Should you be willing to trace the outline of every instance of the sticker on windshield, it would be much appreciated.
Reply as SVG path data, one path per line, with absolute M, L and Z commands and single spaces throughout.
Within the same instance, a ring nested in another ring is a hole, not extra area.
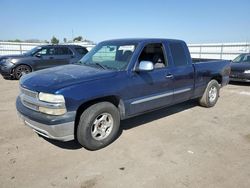
M 120 46 L 118 50 L 128 51 L 132 51 L 133 53 L 135 46 L 133 45 L 123 45 L 125 46 Z

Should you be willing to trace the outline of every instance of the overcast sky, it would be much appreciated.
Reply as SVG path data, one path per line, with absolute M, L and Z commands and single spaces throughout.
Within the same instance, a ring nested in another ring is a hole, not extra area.
M 30 0 L 0 0 L 0 40 L 19 39 L 23 40 L 28 39 L 35 39 L 50 40 L 53 35 L 57 37 L 62 41 L 65 36 L 69 41 L 74 37 L 81 35 L 85 38 L 98 42 L 106 39 L 140 37 L 167 38 L 175 38 L 182 39 L 190 43 L 225 42 L 250 42 L 250 0 L 187 0 L 94 0 L 44 0 L 40 1 Z

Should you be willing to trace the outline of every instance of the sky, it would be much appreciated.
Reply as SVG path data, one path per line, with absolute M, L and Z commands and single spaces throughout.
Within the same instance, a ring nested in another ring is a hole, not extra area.
M 54 35 L 62 41 L 64 37 L 69 40 L 80 35 L 87 39 L 97 42 L 108 39 L 123 38 L 147 37 L 154 38 L 172 38 L 185 40 L 189 43 L 239 42 L 250 42 L 250 0 L 150 0 L 44 0 L 40 1 L 30 0 L 0 0 L 0 40 L 20 39 L 21 40 L 31 39 L 50 40 Z

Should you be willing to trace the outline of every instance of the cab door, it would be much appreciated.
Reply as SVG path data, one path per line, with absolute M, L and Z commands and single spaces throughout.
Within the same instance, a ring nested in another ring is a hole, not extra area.
M 188 55 L 189 53 L 187 46 L 182 42 L 178 42 L 174 41 L 176 42 L 170 42 L 169 46 L 171 53 L 173 65 L 173 69 L 172 70 L 174 86 L 174 91 L 173 95 L 174 103 L 177 103 L 185 101 L 189 99 L 193 96 L 194 86 L 195 77 L 193 64 L 192 64 L 190 56 Z
M 128 89 L 132 91 L 132 95 L 130 101 L 130 107 L 129 114 L 133 115 L 171 104 L 173 100 L 173 80 L 171 74 L 171 69 L 168 64 L 165 52 L 165 46 L 161 43 L 153 43 L 151 44 L 147 44 L 144 48 L 139 56 L 137 64 L 143 61 L 151 61 L 154 65 L 154 70 L 145 72 L 141 71 L 135 71 L 133 75 L 130 77 Z

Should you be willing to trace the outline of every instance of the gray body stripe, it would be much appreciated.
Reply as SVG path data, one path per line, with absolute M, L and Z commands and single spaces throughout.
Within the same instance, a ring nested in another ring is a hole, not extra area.
M 169 96 L 173 94 L 178 94 L 189 91 L 193 88 L 184 88 L 186 89 L 181 89 L 173 92 L 169 92 L 154 96 L 149 97 L 142 99 L 137 100 L 132 102 L 131 104 L 138 104 L 146 102 L 157 99 Z
M 186 88 L 184 89 L 180 89 L 176 91 L 174 91 L 174 94 L 177 94 L 189 91 L 193 88 Z

